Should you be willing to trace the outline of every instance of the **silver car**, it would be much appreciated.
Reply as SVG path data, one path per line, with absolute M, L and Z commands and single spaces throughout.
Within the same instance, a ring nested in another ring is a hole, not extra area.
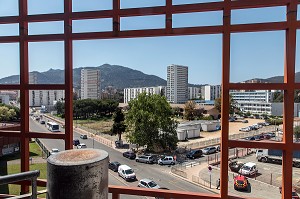
M 160 186 L 156 184 L 153 180 L 147 179 L 141 179 L 138 185 L 138 187 L 146 188 L 155 189 L 159 189 L 160 187 Z
M 154 159 L 153 156 L 149 155 L 142 155 L 137 157 L 136 158 L 136 162 L 140 162 L 150 164 L 154 163 Z
M 217 151 L 216 147 L 209 147 L 202 149 L 203 154 L 209 155 L 210 154 L 217 152 Z

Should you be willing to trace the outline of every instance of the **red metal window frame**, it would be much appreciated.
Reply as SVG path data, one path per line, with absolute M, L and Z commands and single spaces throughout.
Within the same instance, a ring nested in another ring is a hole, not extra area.
M 113 4 L 113 10 L 78 12 L 72 12 L 72 1 L 68 0 L 64 0 L 64 13 L 54 14 L 48 14 L 28 15 L 28 4 L 27 0 L 19 0 L 19 16 L 0 17 L 0 24 L 5 24 L 18 23 L 20 28 L 20 32 L 19 36 L 6 36 L 0 37 L 0 43 L 19 43 L 20 49 L 20 85 L 0 85 L 0 90 L 20 90 L 21 96 L 20 100 L 21 106 L 21 133 L 7 132 L 0 132 L 0 136 L 16 137 L 20 137 L 21 141 L 21 171 L 29 171 L 29 138 L 38 138 L 65 139 L 65 149 L 72 149 L 73 130 L 72 89 L 73 89 L 72 78 L 73 59 L 72 50 L 72 41 L 77 40 L 103 39 L 114 38 L 129 38 L 185 35 L 216 34 L 222 34 L 223 38 L 222 43 L 222 119 L 221 123 L 222 127 L 221 142 L 221 198 L 228 198 L 228 147 L 266 148 L 283 149 L 283 165 L 282 169 L 283 177 L 283 192 L 282 197 L 287 198 L 291 198 L 292 183 L 292 154 L 293 150 L 300 150 L 300 145 L 293 143 L 293 137 L 292 133 L 287 133 L 293 131 L 293 111 L 294 89 L 300 89 L 300 83 L 295 83 L 296 30 L 300 28 L 300 21 L 297 21 L 297 10 L 300 0 L 238 0 L 236 1 L 226 0 L 219 2 L 190 4 L 188 5 L 172 5 L 172 0 L 166 0 L 165 6 L 158 6 L 146 8 L 136 8 L 120 9 L 120 0 L 112 0 Z M 233 89 L 240 90 L 284 90 L 284 116 L 283 123 L 284 137 L 283 142 L 279 143 L 263 142 L 247 142 L 228 139 L 229 127 L 228 121 L 229 113 L 229 91 Z M 246 32 L 286 30 L 285 47 L 284 83 L 263 84 L 257 83 L 230 83 L 230 39 L 231 33 Z M 28 42 L 40 42 L 41 41 L 64 41 L 65 63 L 65 84 L 43 85 L 33 85 L 29 84 L 28 54 Z M 29 131 L 29 90 L 65 90 L 65 100 L 66 106 L 65 113 L 66 117 L 65 124 L 66 134 L 59 134 L 37 133 Z M 259 23 L 231 25 L 231 11 L 237 9 L 262 8 L 275 6 L 286 6 L 287 16 L 285 21 L 281 22 Z M 172 28 L 172 14 L 199 12 L 207 12 L 209 11 L 223 11 L 223 24 L 216 26 Z M 149 15 L 165 15 L 165 28 L 148 30 L 138 30 L 120 31 L 120 17 L 147 16 Z M 102 32 L 72 33 L 72 20 L 83 19 L 95 19 L 98 18 L 113 18 L 112 31 Z M 64 34 L 28 35 L 28 22 L 48 22 L 51 21 L 64 21 Z M 28 187 L 24 185 L 22 188 L 22 193 L 28 191 Z

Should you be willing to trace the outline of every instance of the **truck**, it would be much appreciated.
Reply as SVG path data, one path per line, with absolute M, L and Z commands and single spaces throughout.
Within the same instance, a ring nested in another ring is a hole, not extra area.
M 256 159 L 260 162 L 262 162 L 267 163 L 265 162 L 272 163 L 276 163 L 281 164 L 282 162 L 282 150 L 272 149 L 258 149 L 256 152 Z M 293 154 L 293 166 L 299 168 L 300 168 L 300 151 L 294 151 Z

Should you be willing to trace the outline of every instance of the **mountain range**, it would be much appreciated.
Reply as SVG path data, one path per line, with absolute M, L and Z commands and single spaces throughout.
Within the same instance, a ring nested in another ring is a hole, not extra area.
M 95 67 L 85 67 L 77 68 L 73 69 L 73 82 L 74 88 L 80 88 L 80 79 L 81 69 L 86 68 L 96 68 L 100 69 L 101 75 L 101 87 L 104 88 L 107 86 L 113 86 L 118 89 L 138 87 L 162 86 L 166 86 L 167 84 L 166 80 L 154 75 L 143 74 L 143 72 L 126 67 L 118 65 L 103 64 L 103 65 Z M 35 71 L 30 73 L 36 73 L 37 79 L 38 84 L 64 84 L 64 70 L 58 69 L 51 69 L 44 72 L 39 72 Z M 15 84 L 19 83 L 19 75 L 13 75 L 0 79 L 0 84 Z M 262 79 L 257 78 L 253 79 L 261 82 L 278 83 L 283 82 L 283 76 L 275 76 L 270 78 Z M 295 73 L 295 81 L 300 83 L 300 72 Z M 197 85 L 189 84 L 189 86 L 201 86 Z M 246 81 L 252 81 L 248 80 Z

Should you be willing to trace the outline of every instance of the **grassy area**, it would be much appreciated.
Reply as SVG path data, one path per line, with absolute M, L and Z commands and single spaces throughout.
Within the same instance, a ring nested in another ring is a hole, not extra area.
M 31 164 L 30 166 L 30 170 L 40 170 L 40 175 L 39 179 L 46 179 L 47 177 L 47 164 L 45 163 L 41 163 L 39 164 Z M 19 195 L 20 193 L 20 185 L 16 185 L 10 184 L 9 187 L 9 194 L 15 195 Z M 19 164 L 15 164 L 13 165 L 8 165 L 7 170 L 8 170 L 8 174 L 12 174 L 20 172 L 20 166 Z M 47 189 L 45 187 L 38 187 L 38 191 L 39 190 Z M 39 195 L 39 197 L 44 198 L 46 198 L 46 194 L 42 194 L 44 195 Z
M 34 158 L 35 157 L 42 157 L 42 151 L 38 145 L 34 142 L 30 142 L 32 143 L 29 143 L 29 149 L 30 151 L 29 156 Z M 15 154 L 11 155 L 10 155 L 2 157 L 1 157 L 0 161 L 8 161 L 20 159 L 20 153 Z
M 6 156 L 2 157 L 0 163 L 0 176 L 10 174 L 20 173 L 21 169 L 20 164 L 16 162 L 16 164 L 10 164 L 9 161 L 16 160 L 20 159 L 20 154 L 13 154 L 15 155 Z M 40 170 L 40 175 L 39 179 L 46 179 L 47 175 L 47 164 L 45 163 L 35 163 L 37 164 L 31 164 L 30 166 L 30 170 Z M 0 186 L 0 193 L 8 193 L 14 195 L 19 195 L 20 193 L 20 185 L 9 185 L 7 190 L 7 186 Z M 31 142 L 29 147 L 30 151 L 30 155 L 33 159 L 33 163 L 34 163 L 34 158 L 38 157 L 42 157 L 42 152 L 40 148 L 35 142 Z M 38 190 L 42 190 L 46 188 L 43 187 L 38 187 Z M 46 198 L 46 195 L 41 195 L 38 197 L 42 197 Z
M 106 133 L 108 133 L 112 127 L 113 123 L 112 118 L 110 117 L 105 117 L 103 118 L 96 119 L 78 120 L 74 120 L 74 126 L 83 126 L 83 127 L 91 129 L 97 132 Z

